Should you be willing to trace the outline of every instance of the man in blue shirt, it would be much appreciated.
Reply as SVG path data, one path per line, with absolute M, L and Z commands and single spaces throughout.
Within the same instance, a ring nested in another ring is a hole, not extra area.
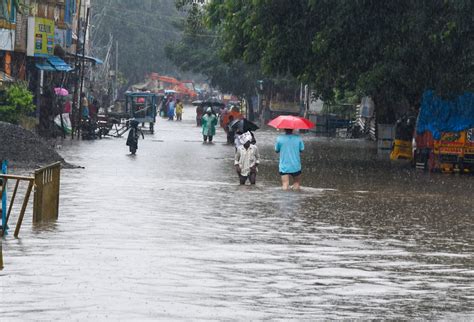
M 285 135 L 280 135 L 277 139 L 275 147 L 275 151 L 280 154 L 279 168 L 279 172 L 281 176 L 283 190 L 289 190 L 290 175 L 294 178 L 293 189 L 298 190 L 300 189 L 301 177 L 301 160 L 300 155 L 304 148 L 304 143 L 299 135 L 293 134 L 293 130 L 289 129 L 285 129 Z

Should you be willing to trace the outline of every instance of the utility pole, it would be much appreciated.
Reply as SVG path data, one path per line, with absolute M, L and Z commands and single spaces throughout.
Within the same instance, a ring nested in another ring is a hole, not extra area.
M 86 21 L 84 29 L 83 39 L 82 54 L 81 71 L 80 90 L 80 94 L 84 93 L 83 92 L 84 75 L 85 73 L 84 69 L 85 59 L 85 54 L 86 40 L 89 21 L 89 18 L 90 8 L 87 8 L 86 15 Z M 79 102 L 79 107 L 80 117 L 82 117 L 83 109 L 83 101 L 80 97 Z
M 116 48 L 115 73 L 115 81 L 114 98 L 114 103 L 118 98 L 118 68 L 119 50 L 119 43 L 117 39 L 116 44 Z
M 82 4 L 82 0 L 79 0 L 79 6 L 77 14 L 77 24 L 76 35 L 77 37 L 76 42 L 75 61 L 74 76 L 74 80 L 75 84 L 73 97 L 72 114 L 72 128 L 71 139 L 74 139 L 74 136 L 77 129 L 78 119 L 77 103 L 78 97 L 78 89 L 79 83 L 78 85 L 80 75 L 79 67 L 80 65 L 78 60 L 79 50 L 79 37 L 80 23 L 80 19 Z

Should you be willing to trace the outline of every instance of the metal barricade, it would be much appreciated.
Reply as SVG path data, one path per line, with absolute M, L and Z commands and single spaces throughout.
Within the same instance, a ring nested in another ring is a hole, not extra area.
M 13 204 L 15 200 L 20 182 L 27 182 L 28 186 L 26 192 L 20 212 L 15 230 L 14 236 L 18 237 L 19 232 L 24 216 L 31 192 L 33 188 L 35 177 L 16 176 L 14 175 L 0 174 L 0 178 L 2 182 L 1 191 L 1 195 L 3 195 L 6 188 L 8 182 L 11 181 L 16 180 L 14 190 L 9 205 L 8 210 L 2 208 L 2 212 L 6 210 L 6 219 L 4 223 L 2 223 L 1 236 L 4 235 L 7 228 L 8 221 L 10 217 L 12 209 Z
M 35 171 L 34 175 L 35 189 L 34 197 L 33 220 L 35 222 L 39 222 L 45 220 L 57 219 L 59 210 L 60 172 L 61 162 L 58 162 L 42 168 Z

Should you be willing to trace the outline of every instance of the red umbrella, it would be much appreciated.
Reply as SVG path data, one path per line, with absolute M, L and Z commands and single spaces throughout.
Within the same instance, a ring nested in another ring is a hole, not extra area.
M 268 125 L 278 129 L 309 129 L 314 128 L 315 124 L 305 118 L 288 115 L 281 115 L 276 118 L 272 120 L 268 123 Z

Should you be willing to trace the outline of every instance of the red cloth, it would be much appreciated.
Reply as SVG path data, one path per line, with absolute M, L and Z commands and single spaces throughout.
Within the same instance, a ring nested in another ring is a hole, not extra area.
M 89 108 L 89 114 L 90 116 L 94 116 L 97 115 L 97 108 L 94 104 L 90 104 L 88 108 Z
M 65 105 L 64 103 L 64 108 L 63 112 L 66 113 L 71 113 L 72 110 L 71 103 L 70 101 L 66 101 Z

